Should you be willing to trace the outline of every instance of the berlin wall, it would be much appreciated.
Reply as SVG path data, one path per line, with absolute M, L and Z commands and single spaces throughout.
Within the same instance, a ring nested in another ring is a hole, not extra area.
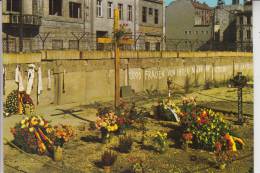
M 34 63 L 37 67 L 41 66 L 43 83 L 43 91 L 39 98 L 39 106 L 47 106 L 51 104 L 68 104 L 72 103 L 79 104 L 86 104 L 97 101 L 113 100 L 114 94 L 114 65 L 113 52 L 105 51 L 92 51 L 88 52 L 74 51 L 65 51 L 43 51 L 39 53 L 9 54 L 4 54 L 3 60 L 6 71 L 5 80 L 5 92 L 4 99 L 12 90 L 17 89 L 17 85 L 14 80 L 16 65 L 20 65 L 23 78 L 24 87 L 26 87 L 28 64 Z M 206 81 L 219 83 L 230 79 L 240 70 L 243 74 L 249 77 L 253 78 L 253 62 L 252 53 L 236 52 L 148 52 L 126 51 L 121 53 L 121 67 L 120 78 L 121 86 L 126 86 L 130 85 L 134 92 L 141 92 L 147 90 L 167 90 L 167 76 L 172 77 L 173 81 L 181 86 L 185 86 L 185 80 L 188 79 L 191 86 L 200 85 L 204 85 Z M 35 103 L 37 90 L 37 75 L 36 75 L 31 96 Z M 48 79 L 48 69 L 51 73 L 50 79 L 51 88 L 47 89 Z

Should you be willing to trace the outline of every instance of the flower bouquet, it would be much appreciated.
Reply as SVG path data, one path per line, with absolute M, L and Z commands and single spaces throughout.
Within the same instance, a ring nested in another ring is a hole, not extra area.
M 192 144 L 192 141 L 193 137 L 192 133 L 188 132 L 186 132 L 182 134 L 183 142 L 183 148 L 186 152 L 187 151 L 190 144 Z
M 178 117 L 181 113 L 181 111 L 179 107 L 170 99 L 167 99 L 160 101 L 159 104 L 156 109 L 156 114 L 159 119 L 169 121 L 179 121 L 179 117 Z
M 51 134 L 53 133 L 53 129 L 46 120 L 39 116 L 33 116 L 31 117 L 27 117 L 24 119 L 19 123 L 17 123 L 15 127 L 11 129 L 11 133 L 13 134 L 14 138 L 14 143 L 19 147 L 23 149 L 24 151 L 32 153 L 36 153 L 41 155 L 46 154 L 50 151 L 52 150 L 53 141 L 51 138 Z
M 228 145 L 225 145 L 225 143 L 218 141 L 217 141 L 215 145 L 215 157 L 216 163 L 218 168 L 222 170 L 225 169 L 226 165 L 230 163 L 235 160 L 238 155 L 238 153 L 232 150 L 230 150 Z M 225 142 L 225 139 L 224 140 Z
M 54 142 L 53 153 L 53 157 L 54 161 L 61 161 L 62 159 L 62 148 L 65 142 L 68 142 L 74 135 L 74 131 L 71 126 L 69 126 L 60 124 L 55 126 L 54 127 Z
M 196 106 L 196 101 L 197 100 L 193 99 L 184 98 L 183 103 L 182 109 L 183 113 L 183 117 L 181 119 L 181 127 L 183 131 L 184 132 L 188 132 L 192 134 L 192 142 L 196 147 L 208 150 L 214 150 L 216 142 L 223 138 L 225 136 L 227 141 L 228 138 L 229 143 L 231 143 L 234 151 L 236 150 L 233 144 L 235 144 L 235 140 L 240 142 L 242 146 L 243 145 L 241 141 L 243 141 L 241 139 L 228 135 L 232 133 L 232 132 L 228 123 L 224 121 L 223 117 L 223 113 L 215 112 L 209 109 L 197 109 Z
M 97 118 L 96 123 L 96 128 L 100 130 L 101 134 L 102 141 L 105 142 L 106 142 L 106 140 L 110 138 L 111 134 L 112 133 L 116 133 L 119 128 L 118 121 L 118 117 L 112 112 L 110 112 Z
M 24 92 L 19 92 L 19 98 L 18 96 L 18 92 L 17 90 L 13 90 L 7 97 L 5 108 L 5 112 L 10 115 L 15 114 L 19 112 L 18 99 L 22 106 L 22 110 L 23 114 L 32 114 L 34 111 L 34 105 L 32 100 L 29 95 Z
M 53 152 L 56 146 L 62 147 L 64 143 L 65 142 L 66 142 L 72 137 L 74 133 L 72 129 L 68 126 L 63 125 L 55 126 L 54 128 L 49 124 L 50 123 L 40 116 L 30 116 L 32 117 L 27 117 L 22 120 L 21 121 L 21 122 L 16 124 L 14 128 L 11 128 L 11 133 L 13 134 L 14 138 L 14 144 L 15 144 L 22 149 L 27 152 L 32 153 L 36 153 L 40 155 L 49 154 Z
M 30 96 L 24 92 L 22 92 L 21 91 L 20 96 L 22 100 L 23 113 L 26 115 L 34 113 L 35 107 L 33 102 Z
M 167 133 L 162 133 L 158 131 L 154 136 L 153 134 L 153 139 L 152 139 L 154 143 L 155 149 L 160 153 L 164 153 L 166 150 L 168 146 L 167 137 Z
M 7 96 L 5 108 L 5 112 L 9 114 L 16 114 L 18 111 L 18 91 L 16 90 L 14 90 Z

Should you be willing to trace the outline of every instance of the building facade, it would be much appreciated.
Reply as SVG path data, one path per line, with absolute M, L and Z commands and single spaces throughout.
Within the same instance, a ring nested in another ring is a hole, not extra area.
M 176 0 L 167 6 L 166 11 L 166 50 L 200 50 L 207 49 L 210 45 L 211 40 L 212 36 L 212 9 L 205 4 L 200 3 L 195 1 L 187 0 Z
M 233 1 L 233 5 L 229 5 L 219 4 L 214 10 L 214 47 L 215 49 L 234 50 L 232 51 L 239 50 L 248 50 L 248 51 L 252 50 L 252 22 L 251 24 L 252 16 L 252 8 L 250 4 L 250 3 L 239 4 L 239 1 Z
M 243 10 L 237 13 L 236 18 L 236 40 L 237 50 L 242 51 L 253 51 L 253 42 L 252 44 L 253 37 L 252 39 L 253 34 L 252 21 L 252 1 L 248 1 L 250 2 L 245 2 L 244 7 L 243 5 Z
M 107 49 L 111 50 L 112 44 L 97 43 L 97 38 L 113 37 L 114 9 L 118 7 L 120 15 L 120 24 L 125 25 L 127 29 L 128 37 L 134 39 L 134 45 L 126 45 L 121 47 L 128 49 L 140 49 L 149 44 L 149 51 L 161 46 L 160 42 L 163 32 L 163 0 L 3 0 L 3 48 L 5 52 L 25 52 L 38 51 L 42 49 L 75 49 L 86 50 Z M 143 7 L 147 7 L 147 21 L 140 22 Z
M 71 1 L 59 0 L 22 0 L 24 1 L 16 0 L 3 0 L 3 48 L 5 52 L 26 51 L 37 51 L 40 49 L 77 49 L 81 47 L 87 47 L 89 45 L 79 44 L 80 38 L 90 32 L 90 0 L 75 0 Z
M 163 0 L 139 0 L 139 5 L 138 3 L 139 11 L 139 33 L 137 34 L 139 45 L 139 49 L 146 50 L 159 50 L 163 49 L 164 39 L 164 35 L 165 35 L 164 31 L 165 9 Z
M 91 28 L 91 34 L 97 38 L 102 38 L 107 37 L 111 38 L 113 35 L 114 13 L 114 9 L 117 8 L 119 9 L 119 20 L 120 18 L 119 24 L 121 25 L 125 25 L 128 31 L 128 37 L 133 38 L 135 38 L 133 36 L 137 33 L 138 29 L 137 7 L 138 0 L 92 0 L 92 4 L 91 9 L 92 13 Z M 97 49 L 100 49 L 111 48 L 111 44 L 96 43 Z M 130 46 L 127 46 L 127 49 L 132 49 L 134 45 Z

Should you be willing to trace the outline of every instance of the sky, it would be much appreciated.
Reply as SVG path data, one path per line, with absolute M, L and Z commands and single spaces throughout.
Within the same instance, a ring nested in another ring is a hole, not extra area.
M 216 6 L 217 2 L 217 0 L 197 0 L 203 3 L 204 2 L 208 4 L 208 5 L 212 7 Z M 232 3 L 232 0 L 223 0 L 225 1 L 225 5 L 226 3 L 227 5 Z M 165 1 L 167 5 L 174 0 L 165 0 Z

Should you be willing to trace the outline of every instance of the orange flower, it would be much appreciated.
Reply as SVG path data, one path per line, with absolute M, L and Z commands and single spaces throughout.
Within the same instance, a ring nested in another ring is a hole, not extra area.
M 201 118 L 203 118 L 207 117 L 207 112 L 204 110 L 201 114 Z

